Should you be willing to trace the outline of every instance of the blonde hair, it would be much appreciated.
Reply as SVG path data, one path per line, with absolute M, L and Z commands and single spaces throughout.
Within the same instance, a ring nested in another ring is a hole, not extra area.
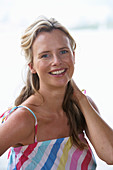
M 28 64 L 31 62 L 32 62 L 32 45 L 37 36 L 40 32 L 45 32 L 43 31 L 50 32 L 54 29 L 58 29 L 65 33 L 67 36 L 69 38 L 72 50 L 75 50 L 76 46 L 76 44 L 74 40 L 70 34 L 69 34 L 68 30 L 57 21 L 53 18 L 48 19 L 44 17 L 39 17 L 38 19 L 25 30 L 24 34 L 21 39 L 21 46 L 24 52 L 24 54 Z
M 24 53 L 24 55 L 27 61 L 27 64 L 32 63 L 33 59 L 32 48 L 33 43 L 37 36 L 40 32 L 50 32 L 55 29 L 61 30 L 61 31 L 65 33 L 65 35 L 69 38 L 71 47 L 73 51 L 75 50 L 76 46 L 76 44 L 74 40 L 66 28 L 53 18 L 48 19 L 45 17 L 39 17 L 37 20 L 26 29 L 21 39 L 21 47 Z M 69 121 L 70 129 L 70 135 L 72 138 L 72 140 L 73 144 L 74 144 L 81 149 L 82 149 L 87 146 L 79 139 L 78 135 L 79 131 L 83 131 L 85 127 L 85 120 L 81 112 L 77 106 L 73 98 L 73 89 L 71 81 L 70 81 L 67 86 L 67 88 L 62 106 L 64 111 L 65 111 Z M 32 74 L 30 70 L 28 69 L 26 85 L 25 86 L 18 97 L 15 101 L 15 106 L 19 105 L 24 101 L 30 96 L 39 90 L 40 87 L 38 74 Z

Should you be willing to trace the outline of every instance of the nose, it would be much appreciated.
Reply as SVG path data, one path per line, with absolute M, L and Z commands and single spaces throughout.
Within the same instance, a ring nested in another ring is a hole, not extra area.
M 54 54 L 53 56 L 52 65 L 56 66 L 61 64 L 62 62 L 61 58 L 58 54 Z

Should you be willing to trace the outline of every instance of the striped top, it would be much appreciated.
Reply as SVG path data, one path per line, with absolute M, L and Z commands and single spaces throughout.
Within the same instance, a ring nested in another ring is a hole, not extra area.
M 19 106 L 11 109 L 7 113 L 3 114 L 7 117 L 3 119 L 6 119 L 9 114 L 13 111 L 19 107 L 24 107 L 30 111 L 34 116 L 36 121 L 35 122 L 35 143 L 27 145 L 14 148 L 15 147 L 11 147 L 10 150 L 8 157 L 9 161 L 8 166 L 8 170 L 95 170 L 96 168 L 96 162 L 90 146 L 88 144 L 88 149 L 80 150 L 76 147 L 71 144 L 71 138 L 69 137 L 62 138 L 50 140 L 39 142 L 37 142 L 37 136 L 36 138 L 37 130 L 37 120 L 35 115 L 30 109 L 25 106 Z M 79 135 L 80 139 L 85 141 L 87 142 L 85 138 L 83 133 Z

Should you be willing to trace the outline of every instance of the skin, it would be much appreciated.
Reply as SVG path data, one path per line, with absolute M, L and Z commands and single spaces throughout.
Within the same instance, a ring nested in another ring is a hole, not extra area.
M 40 94 L 35 94 L 29 97 L 22 105 L 28 106 L 35 114 L 37 118 L 38 122 L 38 129 L 37 136 L 38 142 L 53 139 L 69 136 L 69 131 L 70 129 L 66 115 L 62 108 L 62 104 L 67 84 L 71 79 L 74 71 L 75 55 L 71 48 L 69 40 L 63 32 L 59 30 L 54 30 L 51 32 L 43 32 L 39 34 L 34 42 L 32 47 L 33 53 L 33 63 L 29 64 L 32 74 L 36 73 L 39 75 L 40 83 L 40 88 L 39 90 Z M 76 84 L 72 81 L 74 89 L 74 98 L 78 106 L 81 110 L 85 118 L 87 126 L 86 131 L 88 137 L 100 158 L 109 164 L 113 164 L 113 131 L 104 121 L 99 114 L 98 109 L 94 103 L 91 98 L 85 96 L 79 89 Z M 11 146 L 15 146 L 26 145 L 34 143 L 34 126 L 35 122 L 34 118 L 30 112 L 23 108 L 20 108 L 15 111 L 15 114 L 12 114 L 4 124 L 0 125 L 0 156 Z M 60 74 L 56 75 L 51 73 L 57 72 L 64 71 Z M 43 96 L 45 102 L 43 102 L 41 95 Z
M 71 78 L 73 74 L 74 70 L 74 59 L 75 61 L 74 53 L 71 48 L 69 40 L 65 35 L 64 33 L 59 30 L 54 30 L 50 33 L 46 32 L 39 34 L 34 43 L 32 48 L 33 52 L 33 63 L 30 68 L 32 73 L 37 73 L 39 77 L 40 81 L 40 90 L 39 90 L 44 96 L 43 91 L 44 88 L 44 93 L 45 93 L 45 89 L 50 90 L 50 89 L 55 91 L 59 89 L 60 90 L 62 85 L 62 89 L 65 90 L 64 86 L 66 86 L 68 82 Z M 58 71 L 62 71 L 60 70 L 66 70 L 64 73 L 56 75 L 53 75 L 52 72 Z

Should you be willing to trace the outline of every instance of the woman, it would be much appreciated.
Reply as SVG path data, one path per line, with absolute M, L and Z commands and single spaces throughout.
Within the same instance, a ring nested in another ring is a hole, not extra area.
M 103 120 L 100 116 L 97 108 L 91 98 L 87 97 L 81 92 L 73 81 L 72 77 L 74 70 L 76 43 L 65 27 L 53 19 L 40 18 L 26 29 L 21 41 L 21 46 L 24 52 L 28 66 L 28 71 L 26 84 L 15 102 L 15 107 L 9 110 L 3 115 L 4 119 L 8 119 L 0 126 L 0 155 L 2 155 L 7 149 L 11 147 L 9 155 L 9 162 L 8 169 L 25 169 L 29 170 L 34 169 L 60 170 L 64 169 L 68 170 L 79 169 L 85 170 L 90 169 L 96 169 L 96 162 L 90 147 L 88 143 L 84 137 L 84 133 L 86 133 L 94 148 L 98 156 L 108 164 L 113 164 L 113 131 Z

